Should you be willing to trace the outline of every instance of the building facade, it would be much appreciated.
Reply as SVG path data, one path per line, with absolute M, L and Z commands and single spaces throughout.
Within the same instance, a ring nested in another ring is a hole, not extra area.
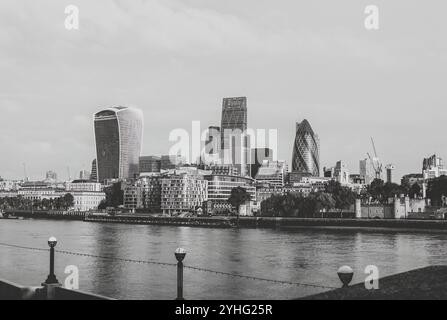
M 251 168 L 250 172 L 252 178 L 255 178 L 257 173 L 263 162 L 265 160 L 273 161 L 273 150 L 268 148 L 255 148 L 251 150 L 251 165 L 250 163 Z
M 319 160 L 320 154 L 320 142 L 318 136 L 314 132 L 310 124 L 306 119 L 301 122 L 296 124 L 296 134 L 293 147 L 292 166 L 292 171 L 304 174 L 307 174 L 318 177 L 320 174 L 320 164 Z
M 250 196 L 250 200 L 255 203 L 256 199 L 256 187 L 255 180 L 249 177 L 236 176 L 220 175 L 216 175 L 212 174 L 210 175 L 206 175 L 205 178 L 208 182 L 208 211 L 212 214 L 217 214 L 231 211 L 232 208 L 228 201 L 231 194 L 233 188 L 241 187 L 245 189 Z
M 140 174 L 143 173 L 159 173 L 161 170 L 161 158 L 156 156 L 144 156 L 139 158 L 139 170 Z
M 374 174 L 372 172 L 372 168 L 371 168 L 369 159 L 364 159 L 359 161 L 359 169 L 360 175 L 364 180 L 366 185 L 370 185 L 374 178 Z
M 142 176 L 132 184 L 126 185 L 124 191 L 124 204 L 125 208 L 133 210 L 139 210 L 143 211 L 147 213 L 156 213 L 161 212 L 161 189 L 162 179 L 167 176 L 158 175 L 154 174 L 155 175 Z
M 208 197 L 208 181 L 204 180 L 203 176 L 194 174 L 184 173 L 170 176 L 162 179 L 161 184 L 161 209 L 163 214 L 172 215 L 188 212 L 195 212 L 198 208 L 203 206 L 204 201 L 206 201 Z
M 264 160 L 255 177 L 256 182 L 258 186 L 261 185 L 267 185 L 274 188 L 280 188 L 284 187 L 285 183 L 286 169 L 286 165 L 284 161 L 274 161 Z
M 98 178 L 99 182 L 112 179 L 127 179 L 132 178 L 139 173 L 139 159 L 142 145 L 143 125 L 143 115 L 141 110 L 133 108 L 119 106 L 103 110 L 95 114 L 94 118 L 95 138 L 96 142 Z

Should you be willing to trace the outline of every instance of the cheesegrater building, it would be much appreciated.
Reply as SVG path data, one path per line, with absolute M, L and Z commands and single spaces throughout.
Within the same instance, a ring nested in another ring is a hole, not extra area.
M 249 175 L 248 160 L 248 138 L 246 134 L 247 126 L 247 97 L 237 97 L 235 98 L 224 98 L 223 102 L 221 122 L 221 149 L 223 164 L 228 164 L 235 165 L 238 169 L 241 176 Z
M 142 145 L 143 125 L 143 114 L 141 110 L 134 108 L 118 106 L 105 109 L 99 112 L 94 115 L 94 123 L 97 158 L 97 171 L 98 181 L 102 183 L 107 180 L 112 179 L 126 179 L 133 178 L 139 171 L 139 159 Z

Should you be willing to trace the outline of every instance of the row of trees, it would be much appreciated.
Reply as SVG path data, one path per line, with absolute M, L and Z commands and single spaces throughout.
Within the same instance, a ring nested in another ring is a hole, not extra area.
M 68 193 L 64 195 L 64 196 L 52 199 L 32 200 L 23 198 L 22 196 L 14 197 L 10 197 L 0 198 L 0 208 L 3 210 L 13 209 L 20 210 L 66 210 L 74 206 L 74 198 L 72 194 Z
M 324 191 L 312 192 L 307 196 L 297 193 L 290 193 L 283 195 L 274 195 L 261 203 L 261 215 L 266 216 L 297 217 L 314 217 L 318 212 L 327 211 L 335 209 L 341 210 L 345 210 L 349 208 L 355 203 L 356 195 L 349 188 L 341 186 L 340 183 L 331 180 Z
M 366 191 L 361 194 L 362 199 L 366 200 L 367 199 L 377 203 L 384 204 L 388 203 L 388 200 L 391 198 L 397 197 L 401 195 L 407 195 L 411 198 L 419 197 L 422 196 L 422 188 L 416 183 L 411 186 L 404 185 L 400 185 L 393 183 L 388 182 L 386 183 L 380 179 L 376 179 L 367 187 Z

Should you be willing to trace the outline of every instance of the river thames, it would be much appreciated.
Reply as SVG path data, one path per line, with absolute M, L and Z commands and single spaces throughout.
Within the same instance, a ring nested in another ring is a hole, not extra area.
M 49 236 L 57 236 L 58 242 L 56 249 L 101 257 L 69 255 L 56 252 L 56 274 L 62 285 L 67 275 L 63 273 L 66 266 L 75 265 L 79 270 L 79 285 L 81 290 L 121 299 L 174 299 L 176 295 L 176 266 L 171 266 L 106 259 L 100 257 L 175 263 L 174 251 L 178 246 L 188 250 L 184 265 L 242 275 L 323 286 L 340 287 L 340 282 L 335 271 L 342 265 L 349 265 L 355 270 L 354 282 L 362 282 L 365 278 L 364 270 L 367 265 L 377 265 L 381 277 L 429 265 L 447 264 L 447 234 L 395 232 L 374 232 L 347 230 L 324 230 L 310 229 L 288 230 L 256 229 L 223 229 L 95 223 L 76 221 L 30 220 L 0 220 L 0 243 L 46 249 Z M 184 280 L 184 295 L 186 299 L 290 299 L 321 292 L 328 289 L 301 286 L 294 284 L 274 283 L 185 269 Z M 16 248 L 0 245 L 0 278 L 26 285 L 38 286 L 48 275 L 48 252 Z

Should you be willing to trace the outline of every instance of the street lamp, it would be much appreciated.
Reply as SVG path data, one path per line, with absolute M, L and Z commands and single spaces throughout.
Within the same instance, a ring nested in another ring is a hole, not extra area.
M 337 272 L 339 278 L 343 284 L 343 288 L 347 288 L 350 282 L 352 281 L 354 272 L 353 271 L 351 267 L 347 266 L 343 266 L 339 268 Z
M 50 248 L 50 272 L 44 284 L 55 284 L 59 283 L 54 273 L 54 255 L 55 249 L 54 249 L 57 244 L 57 239 L 53 236 L 48 239 L 48 244 Z
M 174 253 L 177 260 L 178 261 L 177 266 L 177 296 L 176 300 L 184 300 L 183 295 L 183 261 L 186 255 L 186 250 L 182 248 L 177 248 Z

